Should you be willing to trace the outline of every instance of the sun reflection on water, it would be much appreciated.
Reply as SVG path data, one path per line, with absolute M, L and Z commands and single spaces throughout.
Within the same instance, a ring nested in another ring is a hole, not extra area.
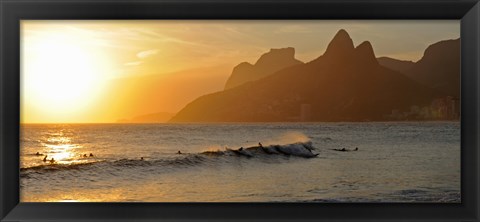
M 42 161 L 51 164 L 73 164 L 77 163 L 88 162 L 88 160 L 83 157 L 80 151 L 83 146 L 80 145 L 73 142 L 74 137 L 70 131 L 67 136 L 63 129 L 58 132 L 49 133 L 47 137 L 42 144 L 44 152 L 43 154 L 47 157 Z
M 83 138 L 81 134 L 78 134 L 75 129 L 68 125 L 54 125 L 40 134 L 36 140 L 20 140 L 22 154 L 20 157 L 22 169 L 45 165 L 49 166 L 62 165 L 70 165 L 81 164 L 99 161 L 98 156 L 89 155 L 94 152 L 89 146 L 83 143 Z

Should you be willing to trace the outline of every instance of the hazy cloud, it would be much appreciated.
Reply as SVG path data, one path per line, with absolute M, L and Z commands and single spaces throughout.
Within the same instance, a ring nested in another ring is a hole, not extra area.
M 158 53 L 158 50 L 156 49 L 152 49 L 150 50 L 142 51 L 138 53 L 137 52 L 137 57 L 143 59 L 149 57 Z
M 130 62 L 123 64 L 126 66 L 137 66 L 143 63 L 143 61 L 133 61 L 135 62 Z

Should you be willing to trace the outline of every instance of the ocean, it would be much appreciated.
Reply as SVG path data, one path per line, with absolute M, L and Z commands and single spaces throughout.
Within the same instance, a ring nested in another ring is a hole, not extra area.
M 20 159 L 20 201 L 25 202 L 415 202 L 439 202 L 460 203 L 460 122 L 376 122 L 372 123 L 275 123 L 221 124 L 21 124 Z M 243 147 L 241 152 L 233 151 Z

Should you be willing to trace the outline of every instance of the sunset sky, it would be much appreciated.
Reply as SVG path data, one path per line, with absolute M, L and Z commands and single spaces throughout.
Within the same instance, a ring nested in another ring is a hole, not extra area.
M 398 59 L 416 61 L 421 58 L 426 47 L 441 40 L 458 38 L 460 34 L 460 21 L 437 20 L 433 21 L 345 21 L 179 21 L 26 21 L 21 21 L 21 122 L 26 123 L 75 122 L 114 122 L 120 119 L 158 112 L 177 112 L 189 102 L 202 95 L 221 90 L 235 65 L 245 61 L 253 63 L 271 48 L 295 47 L 296 51 L 296 58 L 304 62 L 308 62 L 322 55 L 331 39 L 339 29 L 345 29 L 350 35 L 356 45 L 366 40 L 371 41 L 377 57 L 386 56 Z

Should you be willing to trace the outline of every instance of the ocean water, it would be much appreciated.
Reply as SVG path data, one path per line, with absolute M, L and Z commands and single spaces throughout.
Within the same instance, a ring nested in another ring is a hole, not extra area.
M 456 122 L 402 122 L 398 123 L 270 123 L 248 124 L 36 124 L 21 125 L 20 185 L 21 189 L 20 198 L 22 202 L 66 201 L 107 202 L 129 202 L 133 201 L 150 202 L 460 202 L 460 124 Z M 357 146 L 359 151 L 341 152 L 333 149 L 354 150 Z M 258 146 L 260 141 L 265 149 L 248 147 Z M 243 147 L 241 152 L 231 151 Z M 50 163 L 51 158 L 55 159 L 55 163 Z

